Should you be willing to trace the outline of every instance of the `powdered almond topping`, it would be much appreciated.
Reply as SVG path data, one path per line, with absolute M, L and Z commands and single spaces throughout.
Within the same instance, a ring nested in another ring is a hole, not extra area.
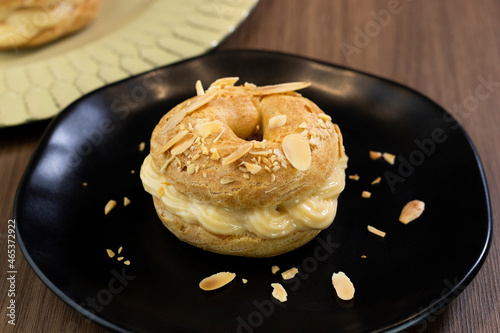
M 382 237 L 382 238 L 386 236 L 386 233 L 372 226 L 368 225 L 367 227 L 368 231 L 378 236 Z
M 104 209 L 105 215 L 107 215 L 116 205 L 118 203 L 114 200 L 109 200 Z
M 258 95 L 264 95 L 282 93 L 293 91 L 305 88 L 310 86 L 312 84 L 308 82 L 289 82 L 291 83 L 287 83 L 272 85 L 256 87 L 257 88 L 253 89 L 253 94 Z
M 282 145 L 284 154 L 293 167 L 300 171 L 304 171 L 308 170 L 311 164 L 311 152 L 309 144 L 307 140 L 302 135 L 298 134 L 291 134 L 286 136 L 283 140 Z
M 286 280 L 293 278 L 298 272 L 298 269 L 294 267 L 290 269 L 281 273 L 283 279 Z
M 222 165 L 227 165 L 232 163 L 236 161 L 247 154 L 251 149 L 254 145 L 250 142 L 245 144 L 241 146 L 233 152 L 228 156 L 222 160 Z
M 227 272 L 219 272 L 203 279 L 199 284 L 199 286 L 202 290 L 209 291 L 218 289 L 226 285 L 234 279 L 236 275 L 235 273 Z
M 350 300 L 354 297 L 355 289 L 353 284 L 344 272 L 340 271 L 337 273 L 333 273 L 332 278 L 332 284 L 336 292 L 337 296 L 341 299 L 346 301 Z
M 173 146 L 174 145 L 181 140 L 187 135 L 189 131 L 187 130 L 182 130 L 175 135 L 169 140 L 167 142 L 161 149 L 156 152 L 156 155 L 159 155 L 163 153 Z
M 276 128 L 278 128 L 282 126 L 286 123 L 287 118 L 286 115 L 278 115 L 269 119 L 268 125 L 268 129 L 270 130 Z
M 414 200 L 407 203 L 402 210 L 401 214 L 399 218 L 399 221 L 405 224 L 407 224 L 412 221 L 419 217 L 423 212 L 425 208 L 425 203 L 422 201 L 418 200 Z
M 193 128 L 199 133 L 199 135 L 203 138 L 205 138 L 211 134 L 219 131 L 221 127 L 221 126 L 220 122 L 216 121 L 211 121 L 213 122 L 209 122 L 198 124 Z
M 283 286 L 279 283 L 272 283 L 271 286 L 273 287 L 272 296 L 281 302 L 286 302 L 287 300 L 287 293 Z
M 171 153 L 173 156 L 178 155 L 182 153 L 191 147 L 196 138 L 193 134 L 189 134 L 185 136 L 183 141 L 179 142 L 171 149 Z
M 388 153 L 384 152 L 382 155 L 382 156 L 386 162 L 387 162 L 392 165 L 394 165 L 395 161 L 395 157 L 397 157 L 393 154 Z

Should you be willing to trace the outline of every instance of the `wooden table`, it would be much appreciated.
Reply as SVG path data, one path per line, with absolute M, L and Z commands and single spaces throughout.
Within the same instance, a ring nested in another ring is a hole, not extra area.
M 461 123 L 472 139 L 481 157 L 489 184 L 493 211 L 494 235 L 489 255 L 480 272 L 466 290 L 443 310 L 411 328 L 407 332 L 498 332 L 500 325 L 500 214 L 500 85 L 500 2 L 493 0 L 416 1 L 402 0 L 377 1 L 371 0 L 262 0 L 253 13 L 218 49 L 260 49 L 281 51 L 347 66 L 403 83 L 423 93 L 452 113 Z M 101 327 L 88 321 L 54 295 L 36 276 L 18 250 L 16 260 L 17 267 L 16 332 L 107 332 Z M 8 220 L 12 218 L 15 191 L 25 168 L 48 122 L 44 122 L 0 130 L 0 157 L 1 183 L 0 190 L 1 270 L 0 293 L 2 300 L 0 332 L 12 332 L 12 326 L 6 324 L 6 315 L 8 284 L 5 275 L 7 271 L 6 259 Z M 485 84 L 481 80 L 491 81 L 487 88 L 477 88 Z M 221 1 L 227 6 L 232 1 Z

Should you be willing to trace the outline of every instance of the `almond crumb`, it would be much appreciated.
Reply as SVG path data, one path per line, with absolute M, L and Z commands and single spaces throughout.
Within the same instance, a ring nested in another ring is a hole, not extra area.
M 145 147 L 145 142 L 141 142 L 139 145 L 139 150 L 140 152 L 144 151 Z
M 272 274 L 276 274 L 280 269 L 278 266 L 274 265 L 271 267 Z
M 366 259 L 368 257 L 365 255 L 361 255 L 361 258 Z
M 199 286 L 202 290 L 209 291 L 218 289 L 226 285 L 234 279 L 236 275 L 235 273 L 227 272 L 219 272 L 203 279 L 199 284 Z
M 357 174 L 353 174 L 355 175 L 351 175 L 347 176 L 349 177 L 349 179 L 356 181 L 358 181 L 360 178 L 361 177 Z
M 371 196 L 371 192 L 365 191 L 363 191 L 361 195 L 363 198 L 370 198 Z
M 124 259 L 124 257 L 117 257 L 117 260 L 120 261 Z
M 283 279 L 286 280 L 292 279 L 298 272 L 298 269 L 294 267 L 290 269 L 281 273 Z
M 332 278 L 332 284 L 335 290 L 338 297 L 343 300 L 347 301 L 353 299 L 355 291 L 354 285 L 344 272 L 340 271 L 337 273 L 333 273 Z
M 375 227 L 368 225 L 367 227 L 368 231 L 374 234 L 383 238 L 386 236 L 386 233 L 380 230 L 375 228 Z
M 382 155 L 385 161 L 392 165 L 394 165 L 395 161 L 395 157 L 397 157 L 393 154 L 388 153 L 384 152 L 383 155 Z
M 120 247 L 118 250 L 118 254 L 120 254 L 122 252 L 123 248 L 124 247 Z
M 399 218 L 399 221 L 405 224 L 407 224 L 412 221 L 418 218 L 423 212 L 425 208 L 425 203 L 422 201 L 418 200 L 415 200 L 408 202 L 403 208 Z
M 382 157 L 382 153 L 377 151 L 371 151 L 370 149 L 369 154 L 369 155 L 372 160 L 376 160 Z
M 114 200 L 109 200 L 104 209 L 105 215 L 107 215 L 116 205 L 118 203 Z
M 286 302 L 287 300 L 287 293 L 283 286 L 279 283 L 271 283 L 272 288 L 273 286 L 272 296 L 281 302 Z
M 128 260 L 124 261 L 124 264 L 128 266 L 129 264 L 130 266 L 130 262 L 131 261 Z
M 84 186 L 85 188 L 88 184 L 85 182 L 81 184 Z
M 247 279 L 243 278 L 242 279 L 243 284 L 245 284 L 249 281 Z
M 125 206 L 129 205 L 131 202 L 129 198 L 128 197 L 124 197 L 124 204 L 123 202 L 124 206 Z
M 376 185 L 380 183 L 381 181 L 381 177 L 378 177 L 374 179 L 371 183 L 371 185 Z
M 112 258 L 116 255 L 115 254 L 112 250 L 108 249 L 106 249 L 106 251 L 109 257 Z

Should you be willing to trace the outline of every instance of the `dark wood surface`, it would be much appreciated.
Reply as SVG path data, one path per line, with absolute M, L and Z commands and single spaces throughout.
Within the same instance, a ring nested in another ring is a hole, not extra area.
M 255 10 L 243 24 L 214 51 L 230 49 L 262 49 L 286 52 L 351 67 L 405 84 L 425 94 L 453 114 L 468 132 L 478 151 L 488 179 L 493 211 L 494 235 L 489 255 L 482 269 L 466 290 L 446 307 L 406 332 L 476 332 L 493 333 L 499 331 L 500 321 L 500 182 L 500 2 L 495 0 L 465 0 L 443 1 L 421 0 L 348 0 L 261 0 Z M 24 170 L 48 122 L 43 122 L 0 130 L 0 166 L 1 178 L 0 195 L 1 265 L 0 296 L 2 300 L 0 315 L 0 332 L 107 332 L 103 328 L 85 319 L 53 294 L 37 277 L 24 259 L 18 247 L 16 255 L 16 329 L 6 323 L 8 299 L 7 262 L 7 238 L 8 222 L 12 215 L 15 192 Z M 487 88 L 481 79 L 491 81 Z M 230 0 L 220 1 L 230 5 Z

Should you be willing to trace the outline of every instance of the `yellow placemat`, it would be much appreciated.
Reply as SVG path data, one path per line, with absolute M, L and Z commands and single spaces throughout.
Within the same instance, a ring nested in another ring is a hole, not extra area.
M 149 70 L 202 54 L 216 46 L 244 20 L 259 0 L 104 0 L 98 15 L 93 23 L 84 30 L 66 38 L 37 49 L 23 51 L 15 50 L 0 53 L 0 127 L 12 126 L 52 117 L 81 96 L 100 87 Z

